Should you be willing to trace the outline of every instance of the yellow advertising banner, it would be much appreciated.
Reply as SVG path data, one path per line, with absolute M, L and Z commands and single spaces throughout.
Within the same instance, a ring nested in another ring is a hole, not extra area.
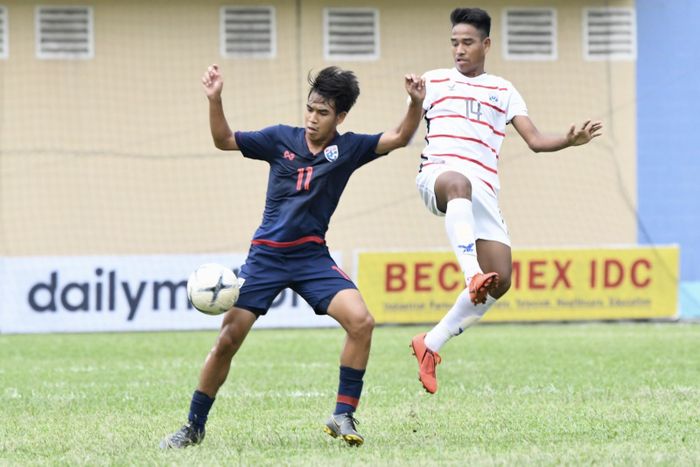
M 548 321 L 671 318 L 676 316 L 678 303 L 679 251 L 677 246 L 660 247 L 524 250 L 513 251 L 513 270 L 510 289 L 484 317 L 484 321 Z M 370 310 L 378 323 L 426 323 L 439 321 L 449 310 L 464 286 L 464 277 L 451 251 L 407 251 L 403 252 L 356 252 L 356 276 L 359 287 Z

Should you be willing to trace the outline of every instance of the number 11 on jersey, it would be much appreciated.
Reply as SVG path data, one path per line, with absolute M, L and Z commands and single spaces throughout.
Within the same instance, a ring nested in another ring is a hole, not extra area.
M 298 191 L 302 189 L 302 183 L 303 185 L 303 189 L 307 192 L 310 188 L 310 183 L 313 172 L 313 166 L 302 168 L 297 169 L 297 175 L 298 173 L 297 179 L 296 190 Z

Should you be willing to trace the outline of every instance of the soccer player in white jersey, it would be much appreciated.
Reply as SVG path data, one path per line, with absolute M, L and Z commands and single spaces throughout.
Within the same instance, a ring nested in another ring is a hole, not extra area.
M 422 162 L 416 181 L 419 192 L 427 208 L 434 214 L 445 217 L 445 225 L 449 239 L 465 277 L 466 287 L 453 306 L 438 324 L 428 332 L 417 335 L 412 339 L 411 346 L 418 361 L 420 381 L 429 393 L 437 392 L 436 365 L 442 361 L 438 352 L 447 341 L 478 321 L 484 314 L 510 287 L 512 267 L 509 235 L 498 205 L 499 184 L 497 163 L 506 125 L 510 122 L 533 152 L 549 152 L 585 144 L 601 134 L 602 123 L 588 120 L 579 126 L 571 125 L 565 134 L 554 136 L 541 134 L 529 117 L 523 98 L 509 81 L 485 72 L 485 59 L 491 45 L 490 32 L 491 19 L 486 11 L 476 8 L 457 8 L 451 14 L 451 39 L 454 68 L 425 72 L 426 94 L 423 106 L 427 125 L 426 146 L 421 156 Z

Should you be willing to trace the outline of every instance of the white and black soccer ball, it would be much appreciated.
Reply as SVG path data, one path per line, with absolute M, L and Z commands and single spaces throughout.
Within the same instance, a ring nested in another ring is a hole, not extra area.
M 231 269 L 225 266 L 215 263 L 208 263 L 200 266 L 191 274 L 187 282 L 187 290 L 188 298 L 194 307 L 201 312 L 210 315 L 216 315 L 221 314 L 229 310 L 235 303 L 239 295 L 240 288 L 238 279 Z

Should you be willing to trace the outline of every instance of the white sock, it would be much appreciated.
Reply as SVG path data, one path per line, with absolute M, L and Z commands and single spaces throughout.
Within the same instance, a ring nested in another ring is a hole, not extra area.
M 438 352 L 448 340 L 460 334 L 469 327 L 478 322 L 481 318 L 496 301 L 491 295 L 487 295 L 486 302 L 482 304 L 474 305 L 471 301 L 468 289 L 464 289 L 457 299 L 454 305 L 436 326 L 425 335 L 425 345 L 434 352 Z
M 475 237 L 473 228 L 474 222 L 474 218 L 472 210 L 472 202 L 465 198 L 456 198 L 448 202 L 445 217 L 445 226 L 449 240 L 458 261 L 467 281 L 476 273 L 482 272 L 477 260 Z

